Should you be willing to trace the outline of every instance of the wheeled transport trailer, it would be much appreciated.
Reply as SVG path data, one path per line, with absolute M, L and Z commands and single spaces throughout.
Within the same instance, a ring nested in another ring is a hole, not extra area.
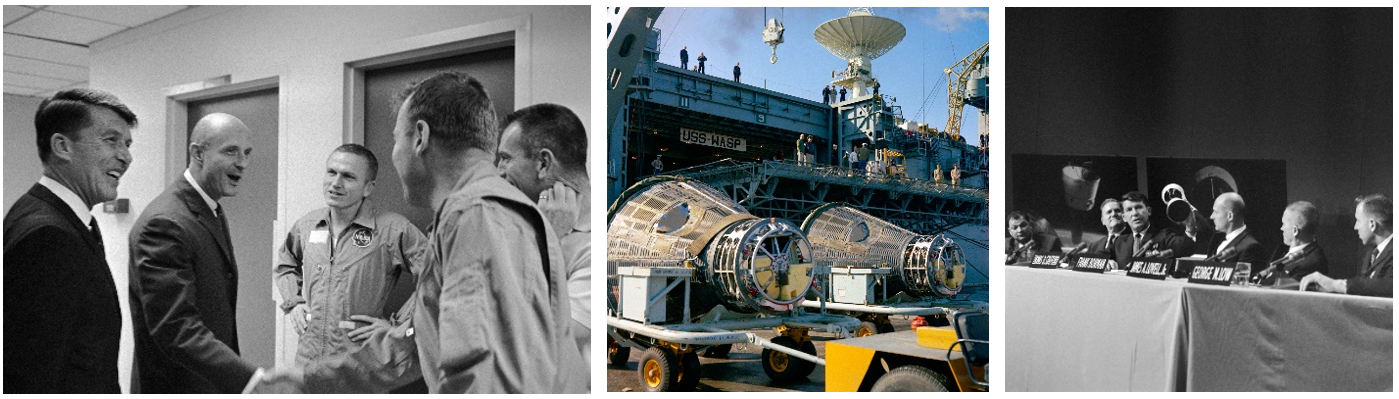
M 722 193 L 700 182 L 667 175 L 644 179 L 624 192 L 608 211 L 609 313 L 608 317 L 609 363 L 624 365 L 632 347 L 645 349 L 638 368 L 643 388 L 649 391 L 687 390 L 697 385 L 700 365 L 696 351 L 749 342 L 763 347 L 762 366 L 770 378 L 781 382 L 807 376 L 824 361 L 817 356 L 810 332 L 825 332 L 844 338 L 860 326 L 860 320 L 847 316 L 806 313 L 800 305 L 822 271 L 816 269 L 809 244 L 796 225 L 787 220 L 758 218 Z M 736 330 L 776 329 L 778 337 L 768 340 L 751 333 Z M 715 309 L 703 315 L 693 315 L 691 309 Z
M 810 295 L 825 300 L 803 302 L 804 307 L 850 314 L 862 320 L 862 325 L 854 334 L 860 337 L 894 331 L 889 316 L 946 316 L 957 310 L 987 311 L 986 302 L 953 299 L 961 290 L 967 261 L 959 246 L 943 235 L 920 235 L 842 203 L 830 203 L 817 208 L 802 222 L 802 231 L 811 243 L 815 256 L 818 270 L 830 272 L 819 274 L 817 287 Z M 897 294 L 890 297 L 891 290 Z

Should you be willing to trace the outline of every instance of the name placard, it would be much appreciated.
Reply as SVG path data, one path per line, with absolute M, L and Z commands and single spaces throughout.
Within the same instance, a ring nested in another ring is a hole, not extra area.
M 1058 268 L 1062 257 L 1061 255 L 1053 254 L 1035 254 L 1031 260 L 1030 266 L 1031 268 L 1046 269 L 1054 269 Z
M 1168 275 L 1170 270 L 1170 266 L 1175 260 L 1167 258 L 1131 258 L 1127 267 L 1127 275 L 1131 277 L 1144 278 L 1158 280 L 1164 280 Z
M 1183 268 L 1190 270 L 1188 281 L 1192 283 L 1225 286 L 1229 286 L 1235 271 L 1237 263 L 1231 262 L 1209 262 L 1186 260 L 1181 261 Z
M 1109 258 L 1101 255 L 1088 254 L 1075 257 L 1077 258 L 1072 263 L 1073 271 L 1095 273 L 1102 274 L 1109 268 Z
M 680 131 L 680 138 L 682 142 L 697 144 L 739 151 L 746 151 L 746 140 L 741 138 L 731 137 L 713 133 L 681 128 Z

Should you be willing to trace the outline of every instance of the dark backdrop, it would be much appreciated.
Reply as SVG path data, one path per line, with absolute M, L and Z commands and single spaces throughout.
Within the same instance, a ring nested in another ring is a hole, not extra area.
M 1009 210 L 1031 211 L 1046 218 L 1060 236 L 1063 244 L 1071 247 L 1080 242 L 1100 239 L 1106 234 L 1100 218 L 1100 205 L 1107 198 L 1119 198 L 1127 192 L 1136 190 L 1138 186 L 1137 159 L 1129 157 L 1073 155 L 1011 154 L 1010 189 L 1013 193 Z M 1065 185 L 1062 178 L 1063 166 L 1070 165 L 1089 166 L 1100 178 L 1092 210 L 1082 211 L 1069 207 L 1065 197 Z
M 1355 272 L 1361 249 L 1352 227 L 1355 196 L 1371 193 L 1392 194 L 1393 165 L 1392 116 L 1392 10 L 1383 9 L 1006 9 L 1004 91 L 1006 153 L 1066 153 L 1185 158 L 1275 159 L 1286 161 L 1285 202 L 1307 199 L 1322 209 L 1321 241 L 1336 270 Z

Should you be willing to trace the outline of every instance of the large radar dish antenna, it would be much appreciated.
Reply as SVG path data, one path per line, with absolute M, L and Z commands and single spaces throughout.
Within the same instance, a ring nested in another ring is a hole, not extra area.
M 877 16 L 868 8 L 856 8 L 851 10 L 847 16 L 828 21 L 818 26 L 814 33 L 815 39 L 831 53 L 847 61 L 847 69 L 839 74 L 834 84 L 851 89 L 857 97 L 865 94 L 865 88 L 871 85 L 873 81 L 871 61 L 885 54 L 898 44 L 906 36 L 906 29 L 902 24 L 891 19 Z

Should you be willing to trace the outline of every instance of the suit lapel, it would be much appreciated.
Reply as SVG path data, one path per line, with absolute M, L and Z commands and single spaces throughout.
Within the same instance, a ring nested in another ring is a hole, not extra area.
M 185 201 L 187 206 L 203 228 L 208 231 L 220 248 L 225 259 L 225 267 L 230 268 L 229 272 L 236 273 L 236 263 L 227 231 L 213 211 L 189 182 L 182 177 L 177 182 L 178 196 Z
M 1378 271 L 1379 271 L 1382 266 L 1391 263 L 1392 253 L 1394 242 L 1391 242 L 1385 249 L 1378 254 L 1378 256 L 1371 261 L 1367 260 L 1369 264 L 1363 275 L 1365 277 L 1370 277 Z
M 79 220 L 77 216 L 71 208 L 66 203 L 50 190 L 42 185 L 36 183 L 31 188 L 27 194 L 32 196 L 56 209 L 63 215 L 65 220 L 78 232 L 84 242 L 92 252 L 100 252 L 101 247 L 91 233 L 90 226 Z

